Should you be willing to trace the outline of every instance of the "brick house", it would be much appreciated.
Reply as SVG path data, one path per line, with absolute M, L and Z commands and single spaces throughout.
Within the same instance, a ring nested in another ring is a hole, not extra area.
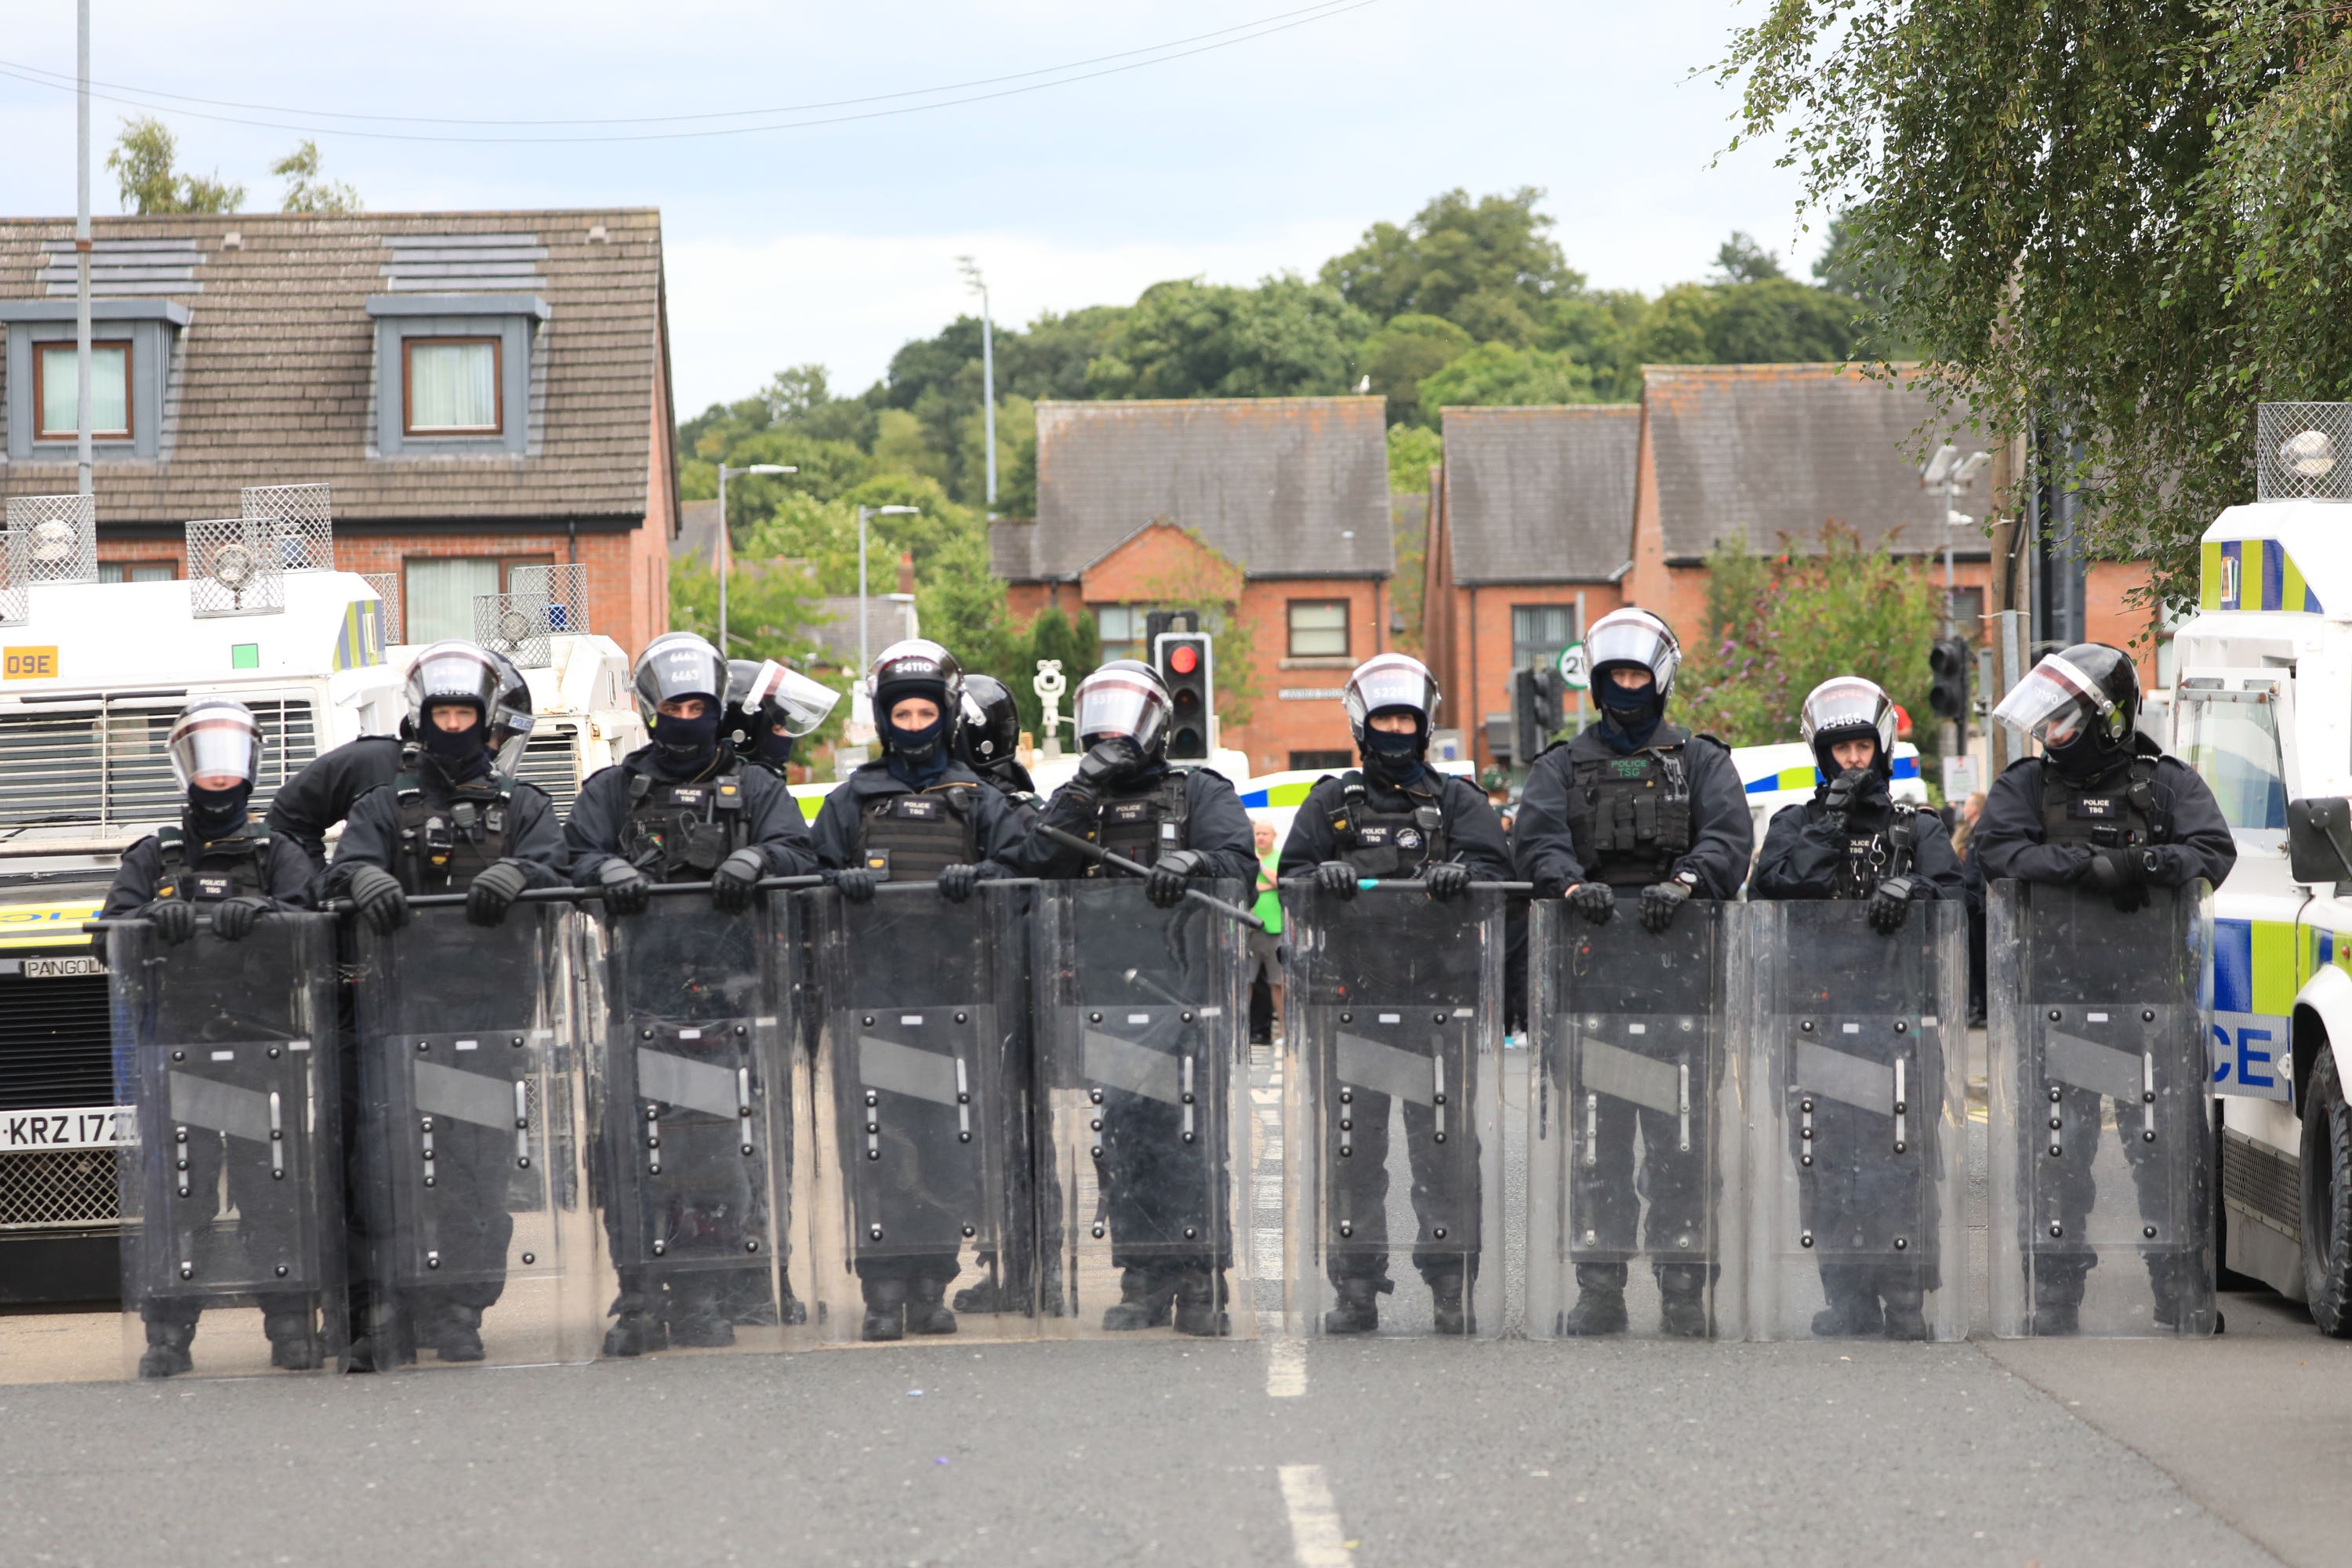
M 1105 658 L 1147 657 L 1144 617 L 1152 607 L 1195 605 L 1223 613 L 1230 628 L 1217 642 L 1221 744 L 1247 752 L 1254 773 L 1345 765 L 1354 754 L 1338 694 L 1352 667 L 1388 646 L 1388 585 L 1393 563 L 1383 398 L 1350 397 L 1039 403 L 1036 518 L 992 523 L 992 556 L 1015 619 L 1024 625 L 1047 605 L 1095 614 Z
M 1639 409 L 1624 405 L 1521 407 L 1453 407 L 1443 410 L 1444 462 L 1437 478 L 1424 567 L 1423 626 L 1425 658 L 1446 697 L 1444 727 L 1461 730 L 1481 766 L 1494 760 L 1488 721 L 1508 722 L 1512 672 L 1553 658 L 1591 623 L 1623 603 L 1622 583 L 1630 569 Z
M 504 590 L 516 565 L 586 563 L 590 626 L 634 651 L 667 626 L 667 560 L 678 514 L 659 215 L 651 209 L 425 214 L 168 216 L 96 219 L 93 255 L 94 482 L 102 573 L 131 577 L 184 575 L 184 523 L 236 514 L 240 486 L 324 482 L 331 487 L 339 568 L 398 575 L 406 641 L 470 635 L 473 596 Z M 75 263 L 70 219 L 0 219 L 0 320 L 8 343 L 0 378 L 6 436 L 0 493 L 15 496 L 75 489 Z

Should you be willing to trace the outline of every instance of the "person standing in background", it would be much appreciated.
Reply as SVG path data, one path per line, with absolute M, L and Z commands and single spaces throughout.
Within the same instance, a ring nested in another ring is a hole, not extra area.
M 1283 973 L 1280 955 L 1281 904 L 1277 874 L 1278 851 L 1275 826 L 1265 816 L 1253 817 L 1254 842 L 1258 863 L 1255 911 L 1265 928 L 1251 933 L 1249 941 L 1253 964 L 1252 996 L 1252 1043 L 1271 1044 L 1280 1025 L 1283 998 Z M 1265 998 L 1266 1026 L 1262 1030 L 1257 1025 L 1261 995 Z

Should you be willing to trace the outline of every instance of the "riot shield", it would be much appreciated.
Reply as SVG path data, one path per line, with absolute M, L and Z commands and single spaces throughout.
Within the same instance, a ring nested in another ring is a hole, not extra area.
M 619 1287 L 602 1348 L 605 1355 L 634 1355 L 668 1347 L 778 1349 L 793 1303 L 779 1275 L 791 1106 L 789 1074 L 781 1069 L 780 994 L 784 956 L 772 901 L 740 913 L 720 913 L 704 889 L 656 893 L 651 908 L 634 917 L 602 916 L 582 933 L 589 949 L 602 949 L 604 1048 L 591 1063 L 590 1102 L 595 1123 L 594 1187 Z
M 1748 1337 L 1760 1340 L 1826 1337 L 1956 1340 L 1965 1337 L 1965 907 L 1957 902 L 1915 902 L 1894 934 L 1873 931 L 1861 901 L 1764 901 L 1734 907 L 1738 931 L 1733 969 L 1745 998 L 1732 1012 L 1744 1025 L 1750 1130 Z
M 1047 1332 L 1069 1338 L 1164 1330 L 1193 1335 L 1255 1335 L 1258 1322 L 1249 1233 L 1253 1128 L 1248 1095 L 1245 930 L 1193 900 L 1155 909 L 1137 878 L 1041 883 L 1034 994 L 1038 1032 L 1040 1282 Z M 1242 895 L 1238 883 L 1216 882 L 1208 889 L 1230 902 Z
M 1285 887 L 1284 933 L 1289 950 L 1285 1003 L 1286 1319 L 1294 1333 L 1501 1334 L 1504 1325 L 1501 1044 L 1506 945 L 1503 895 L 1485 887 L 1441 902 L 1414 881 L 1364 887 L 1347 900 L 1298 882 Z
M 585 1123 L 572 966 L 575 910 L 567 903 L 522 902 L 495 929 L 469 924 L 461 907 L 415 907 L 408 925 L 387 936 L 356 924 L 357 1019 L 362 1107 L 363 1230 L 369 1253 L 367 1330 L 387 1366 L 411 1361 L 521 1364 L 584 1361 L 595 1353 L 602 1286 L 593 1222 L 582 1200 L 580 1128 Z
M 1992 1331 L 1998 1335 L 2200 1335 L 2214 1331 L 2213 1131 L 2206 1103 L 2209 1081 L 2205 1000 L 2210 996 L 2211 927 L 2208 889 L 2148 889 L 2149 904 L 2128 914 L 2094 889 L 2002 881 L 1990 890 L 1988 939 L 1988 1019 Z
M 1537 1080 L 1529 1099 L 1528 1331 L 1535 1337 L 1628 1334 L 1737 1338 L 1743 1327 L 1738 1086 L 1726 1006 L 1727 906 L 1693 899 L 1659 934 L 1641 927 L 1635 897 L 1623 895 L 1611 921 L 1596 927 L 1558 900 L 1536 900 L 1530 928 L 1530 1025 Z
M 824 1342 L 845 1343 L 960 1333 L 1010 1340 L 1034 1337 L 1034 1232 L 1030 1216 L 1025 1081 L 1030 1055 L 1024 963 L 1034 884 L 996 881 L 960 905 L 944 900 L 932 883 L 884 884 L 867 903 L 851 903 L 827 889 L 792 900 L 797 942 L 812 963 L 815 1041 L 808 1094 L 814 1123 L 801 1168 L 816 1324 Z
M 109 932 L 118 1071 L 137 1109 L 137 1147 L 121 1161 L 123 1294 L 128 1346 L 139 1376 L 222 1375 L 320 1369 L 342 1352 L 346 1323 L 334 922 L 324 914 L 265 914 L 243 941 L 223 942 L 202 929 L 191 942 L 165 947 L 144 922 L 124 924 Z

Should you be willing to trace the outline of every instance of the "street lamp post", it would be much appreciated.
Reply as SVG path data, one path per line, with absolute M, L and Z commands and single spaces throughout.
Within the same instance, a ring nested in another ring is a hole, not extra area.
M 861 505 L 858 510 L 859 589 L 858 593 L 859 637 L 860 656 L 857 679 L 861 685 L 865 682 L 870 664 L 868 645 L 866 524 L 869 519 L 876 516 L 919 516 L 919 509 L 902 505 L 866 507 Z M 871 695 L 869 691 L 869 717 Z
M 726 503 L 726 486 L 730 476 L 793 474 L 797 471 L 795 467 L 772 464 L 758 464 L 730 468 L 722 462 L 719 468 L 719 512 L 718 650 L 722 660 L 728 658 L 728 578 L 731 565 L 731 548 Z
M 1953 528 L 1972 523 L 1973 519 L 1953 509 L 1958 492 L 1971 487 L 1975 476 L 1991 460 L 1989 452 L 1979 450 L 1962 458 L 1955 446 L 1946 442 L 1922 468 L 1923 484 L 1928 488 L 1940 488 L 1944 498 L 1944 635 L 1950 636 L 1954 630 L 1955 577 Z
M 985 500 L 989 520 L 993 521 L 997 493 L 997 467 L 992 371 L 992 333 L 989 297 L 984 279 L 972 256 L 960 258 L 960 265 L 970 287 L 979 294 L 982 308 L 983 406 L 985 460 Z

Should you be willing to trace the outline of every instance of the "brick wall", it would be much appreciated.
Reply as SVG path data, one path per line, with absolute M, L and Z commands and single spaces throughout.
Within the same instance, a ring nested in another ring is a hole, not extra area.
M 1253 629 L 1251 658 L 1255 691 L 1247 724 L 1223 723 L 1223 744 L 1247 752 L 1254 773 L 1277 772 L 1292 767 L 1292 753 L 1301 752 L 1353 752 L 1353 744 L 1338 694 L 1355 666 L 1388 647 L 1385 631 L 1388 599 L 1386 583 L 1359 579 L 1300 580 L 1252 581 L 1244 588 L 1237 614 Z M 1293 601 L 1344 601 L 1348 605 L 1349 648 L 1345 656 L 1296 659 L 1287 653 L 1288 609 Z
M 1475 758 L 1482 767 L 1494 760 L 1485 742 L 1484 717 L 1509 712 L 1513 653 L 1513 606 L 1559 604 L 1572 606 L 1582 593 L 1585 627 L 1625 602 L 1620 584 L 1494 584 L 1455 588 L 1452 591 L 1450 681 L 1446 681 L 1443 727 L 1463 730 L 1471 741 Z

